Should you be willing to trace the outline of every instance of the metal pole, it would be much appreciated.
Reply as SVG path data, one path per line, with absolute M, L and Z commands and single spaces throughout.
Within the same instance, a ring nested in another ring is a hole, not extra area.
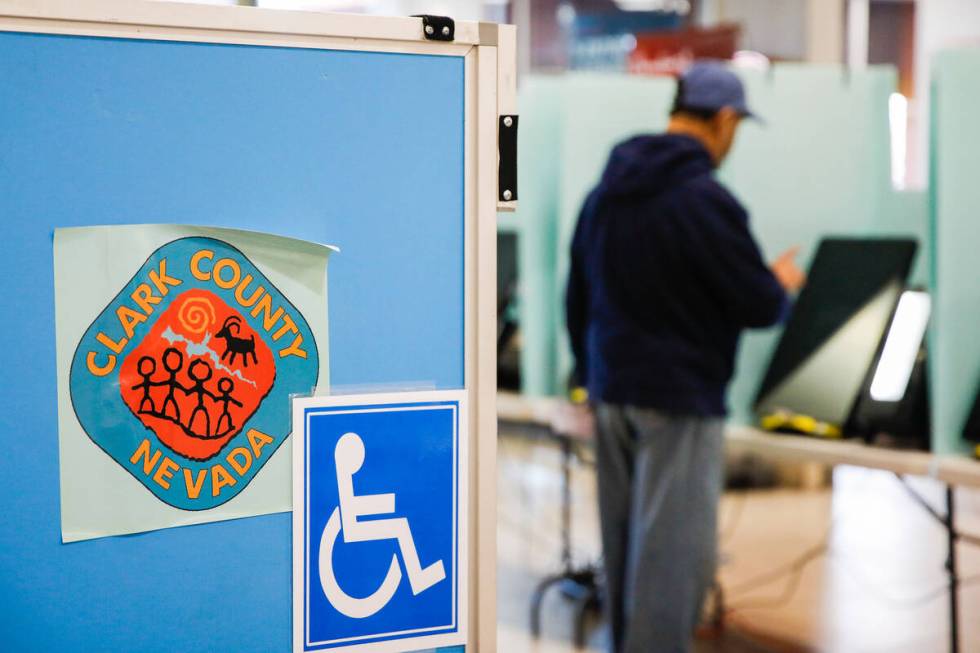
M 571 469 L 573 452 L 571 438 L 567 435 L 561 433 L 559 437 L 561 442 L 563 477 L 561 508 L 562 532 L 562 558 L 563 570 L 567 572 L 572 569 L 571 552 Z
M 946 484 L 946 507 L 945 524 L 947 532 L 948 554 L 946 567 L 949 575 L 950 649 L 952 653 L 959 653 L 958 600 L 958 589 L 959 581 L 957 573 L 955 517 L 954 490 L 952 485 Z
M 844 41 L 845 11 L 844 0 L 806 0 L 805 28 L 806 48 L 806 61 L 810 63 L 843 63 Z
M 849 0 L 847 7 L 847 65 L 851 71 L 862 70 L 866 69 L 868 64 L 869 38 L 870 4 L 869 0 Z

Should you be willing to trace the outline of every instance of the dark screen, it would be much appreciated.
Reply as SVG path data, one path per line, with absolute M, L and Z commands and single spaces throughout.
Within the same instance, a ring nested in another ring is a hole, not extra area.
M 966 439 L 976 442 L 980 442 L 980 387 L 978 387 L 977 393 L 973 403 L 972 408 L 964 426 L 963 434 Z
M 756 407 L 781 383 L 836 333 L 846 323 L 889 285 L 899 281 L 903 284 L 909 273 L 917 246 L 913 239 L 856 239 L 828 238 L 821 241 L 809 270 L 807 283 L 797 298 L 790 317 L 756 396 Z M 878 347 L 883 333 L 869 334 L 868 345 L 873 351 Z M 805 406 L 792 406 L 793 411 L 808 414 Z

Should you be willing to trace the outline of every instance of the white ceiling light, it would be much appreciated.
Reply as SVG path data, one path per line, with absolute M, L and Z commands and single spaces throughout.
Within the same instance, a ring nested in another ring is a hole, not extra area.
M 689 0 L 614 0 L 616 6 L 625 11 L 660 11 L 671 12 L 685 15 L 689 13 L 691 9 L 691 5 Z

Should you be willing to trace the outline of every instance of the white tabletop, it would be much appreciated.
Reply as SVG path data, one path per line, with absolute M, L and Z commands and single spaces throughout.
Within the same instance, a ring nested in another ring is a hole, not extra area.
M 756 428 L 732 424 L 726 430 L 726 444 L 730 451 L 749 452 L 767 459 L 803 462 L 817 462 L 829 465 L 851 465 L 885 470 L 908 475 L 927 476 L 954 485 L 980 487 L 980 462 L 966 455 L 944 454 L 870 446 L 858 440 L 832 439 L 795 435 L 769 433 Z M 498 393 L 498 417 L 503 420 L 536 424 L 550 428 L 558 420 L 568 402 L 556 397 L 528 397 L 513 393 Z

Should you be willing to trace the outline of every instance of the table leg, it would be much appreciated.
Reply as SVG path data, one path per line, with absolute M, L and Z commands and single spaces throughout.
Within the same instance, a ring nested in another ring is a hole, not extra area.
M 947 544 L 948 548 L 946 565 L 949 578 L 948 592 L 949 596 L 950 651 L 954 653 L 959 653 L 959 628 L 958 595 L 959 577 L 958 579 L 956 544 L 957 536 L 955 528 L 955 491 L 952 485 L 946 484 L 946 512 L 944 522 L 947 533 Z

